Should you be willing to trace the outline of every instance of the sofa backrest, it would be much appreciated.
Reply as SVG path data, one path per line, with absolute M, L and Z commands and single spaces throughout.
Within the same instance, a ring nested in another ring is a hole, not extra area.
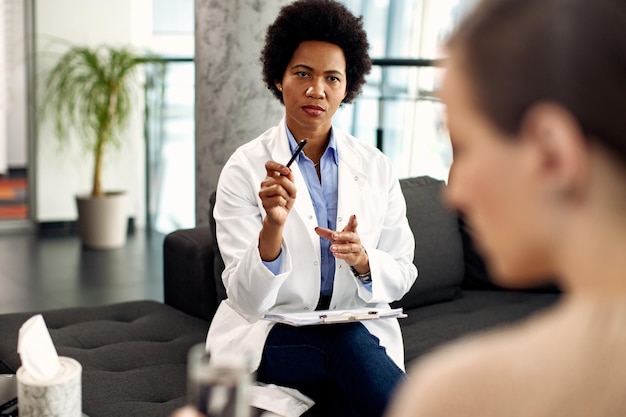
M 394 303 L 395 306 L 410 308 L 451 300 L 460 296 L 460 288 L 464 275 L 463 247 L 457 217 L 455 213 L 444 206 L 441 200 L 441 192 L 446 183 L 442 181 L 426 176 L 399 180 L 407 205 L 407 216 L 410 226 L 414 233 L 416 245 L 414 262 L 418 269 L 418 278 L 412 289 L 399 301 Z M 224 266 L 220 253 L 216 251 L 213 266 L 218 301 L 226 297 L 226 293 L 221 277 Z M 209 216 L 213 239 L 215 235 L 215 221 L 212 211 L 215 200 L 215 192 L 210 195 L 210 209 Z
M 394 302 L 392 306 L 408 309 L 452 300 L 462 296 L 462 290 L 504 290 L 491 280 L 481 256 L 474 249 L 469 232 L 458 215 L 443 204 L 442 197 L 446 182 L 425 176 L 401 179 L 400 183 L 407 205 L 407 219 L 415 237 L 414 263 L 418 270 L 418 278 L 412 288 L 401 300 Z M 181 254 L 192 254 L 194 259 L 184 259 L 183 264 L 193 264 L 193 271 L 184 268 L 183 272 L 169 274 L 178 276 L 188 274 L 199 277 L 200 284 L 191 282 L 182 286 L 180 280 L 165 280 L 165 293 L 166 302 L 179 308 L 190 303 L 194 305 L 191 314 L 210 320 L 219 302 L 227 296 L 221 277 L 224 266 L 215 237 L 215 221 L 212 211 L 215 201 L 215 192 L 210 195 L 209 227 L 202 227 L 192 230 L 181 230 L 171 233 L 166 239 L 167 253 L 174 252 L 171 262 L 165 262 L 166 277 L 169 269 L 181 269 Z M 177 248 L 188 241 L 194 245 L 199 245 L 206 250 Z M 189 288 L 193 288 L 202 302 L 196 302 L 188 296 Z M 555 286 L 544 286 L 530 291 L 559 291 Z M 215 278 L 203 280 L 202 277 Z
M 226 290 L 221 277 L 225 267 L 223 259 L 222 259 L 216 237 L 216 224 L 213 212 L 213 208 L 215 204 L 216 192 L 214 191 L 210 194 L 209 203 L 210 201 L 209 210 L 209 221 L 211 229 L 211 235 L 213 242 L 213 247 L 218 249 L 214 252 L 213 275 L 215 280 L 217 300 L 218 304 L 222 300 L 227 298 Z
M 391 305 L 395 307 L 402 307 L 406 309 L 452 300 L 461 296 L 462 292 L 460 288 L 463 281 L 465 272 L 463 246 L 456 213 L 445 206 L 442 200 L 442 192 L 445 187 L 445 182 L 428 176 L 401 179 L 400 184 L 407 204 L 407 218 L 415 238 L 415 244 L 414 263 L 418 270 L 418 278 L 409 292 L 399 301 Z

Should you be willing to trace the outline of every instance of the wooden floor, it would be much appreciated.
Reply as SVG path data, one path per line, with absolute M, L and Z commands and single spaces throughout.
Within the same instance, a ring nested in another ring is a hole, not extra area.
M 83 249 L 77 237 L 39 237 L 30 232 L 0 235 L 0 313 L 36 311 L 77 306 L 92 306 L 124 301 L 147 299 L 163 301 L 162 247 L 164 235 L 154 232 L 136 231 L 122 249 L 98 251 Z

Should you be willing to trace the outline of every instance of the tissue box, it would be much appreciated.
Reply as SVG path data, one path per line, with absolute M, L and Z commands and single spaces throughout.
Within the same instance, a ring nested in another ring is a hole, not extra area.
M 66 357 L 59 357 L 60 363 L 60 370 L 53 378 L 43 381 L 32 377 L 24 367 L 20 367 L 17 372 L 18 390 L 18 403 L 21 417 L 37 417 L 41 416 L 58 417 L 82 417 L 81 379 L 82 367 L 79 362 L 74 359 Z

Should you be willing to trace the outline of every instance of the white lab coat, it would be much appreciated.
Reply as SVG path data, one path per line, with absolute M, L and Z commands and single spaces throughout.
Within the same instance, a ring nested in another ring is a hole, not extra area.
M 261 318 L 266 311 L 280 313 L 315 310 L 320 294 L 320 239 L 313 229 L 317 226 L 316 216 L 305 182 L 297 164 L 292 164 L 297 192 L 296 201 L 285 224 L 282 243 L 283 261 L 277 276 L 265 268 L 258 251 L 258 236 L 265 214 L 258 192 L 266 173 L 264 165 L 267 160 L 288 161 L 291 155 L 283 119 L 278 126 L 271 128 L 257 138 L 239 147 L 224 166 L 218 184 L 214 213 L 217 237 L 225 266 L 222 278 L 229 298 L 220 304 L 208 332 L 207 349 L 213 354 L 227 353 L 245 355 L 250 359 L 251 371 L 256 370 L 260 362 L 265 340 L 273 324 Z M 354 276 L 346 262 L 338 259 L 330 308 L 339 309 L 362 307 L 388 307 L 389 302 L 400 299 L 412 286 L 418 273 L 412 262 L 415 244 L 413 235 L 406 218 L 406 204 L 389 159 L 376 149 L 335 128 L 338 158 L 338 193 L 337 230 L 343 229 L 352 214 L 356 214 L 360 239 L 368 254 L 372 280 L 371 292 Z M 380 339 L 388 354 L 400 368 L 404 369 L 403 343 L 399 324 L 395 318 L 363 322 L 369 331 Z

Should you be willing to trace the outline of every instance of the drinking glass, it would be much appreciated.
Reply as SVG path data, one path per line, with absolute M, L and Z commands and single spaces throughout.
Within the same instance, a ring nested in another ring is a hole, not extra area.
M 211 355 L 206 349 L 204 344 L 197 344 L 190 349 L 188 359 L 188 386 L 187 391 L 190 404 L 209 417 L 250 417 L 251 413 L 250 400 L 250 388 L 252 381 L 252 377 L 248 369 L 246 357 L 237 356 L 229 354 Z

